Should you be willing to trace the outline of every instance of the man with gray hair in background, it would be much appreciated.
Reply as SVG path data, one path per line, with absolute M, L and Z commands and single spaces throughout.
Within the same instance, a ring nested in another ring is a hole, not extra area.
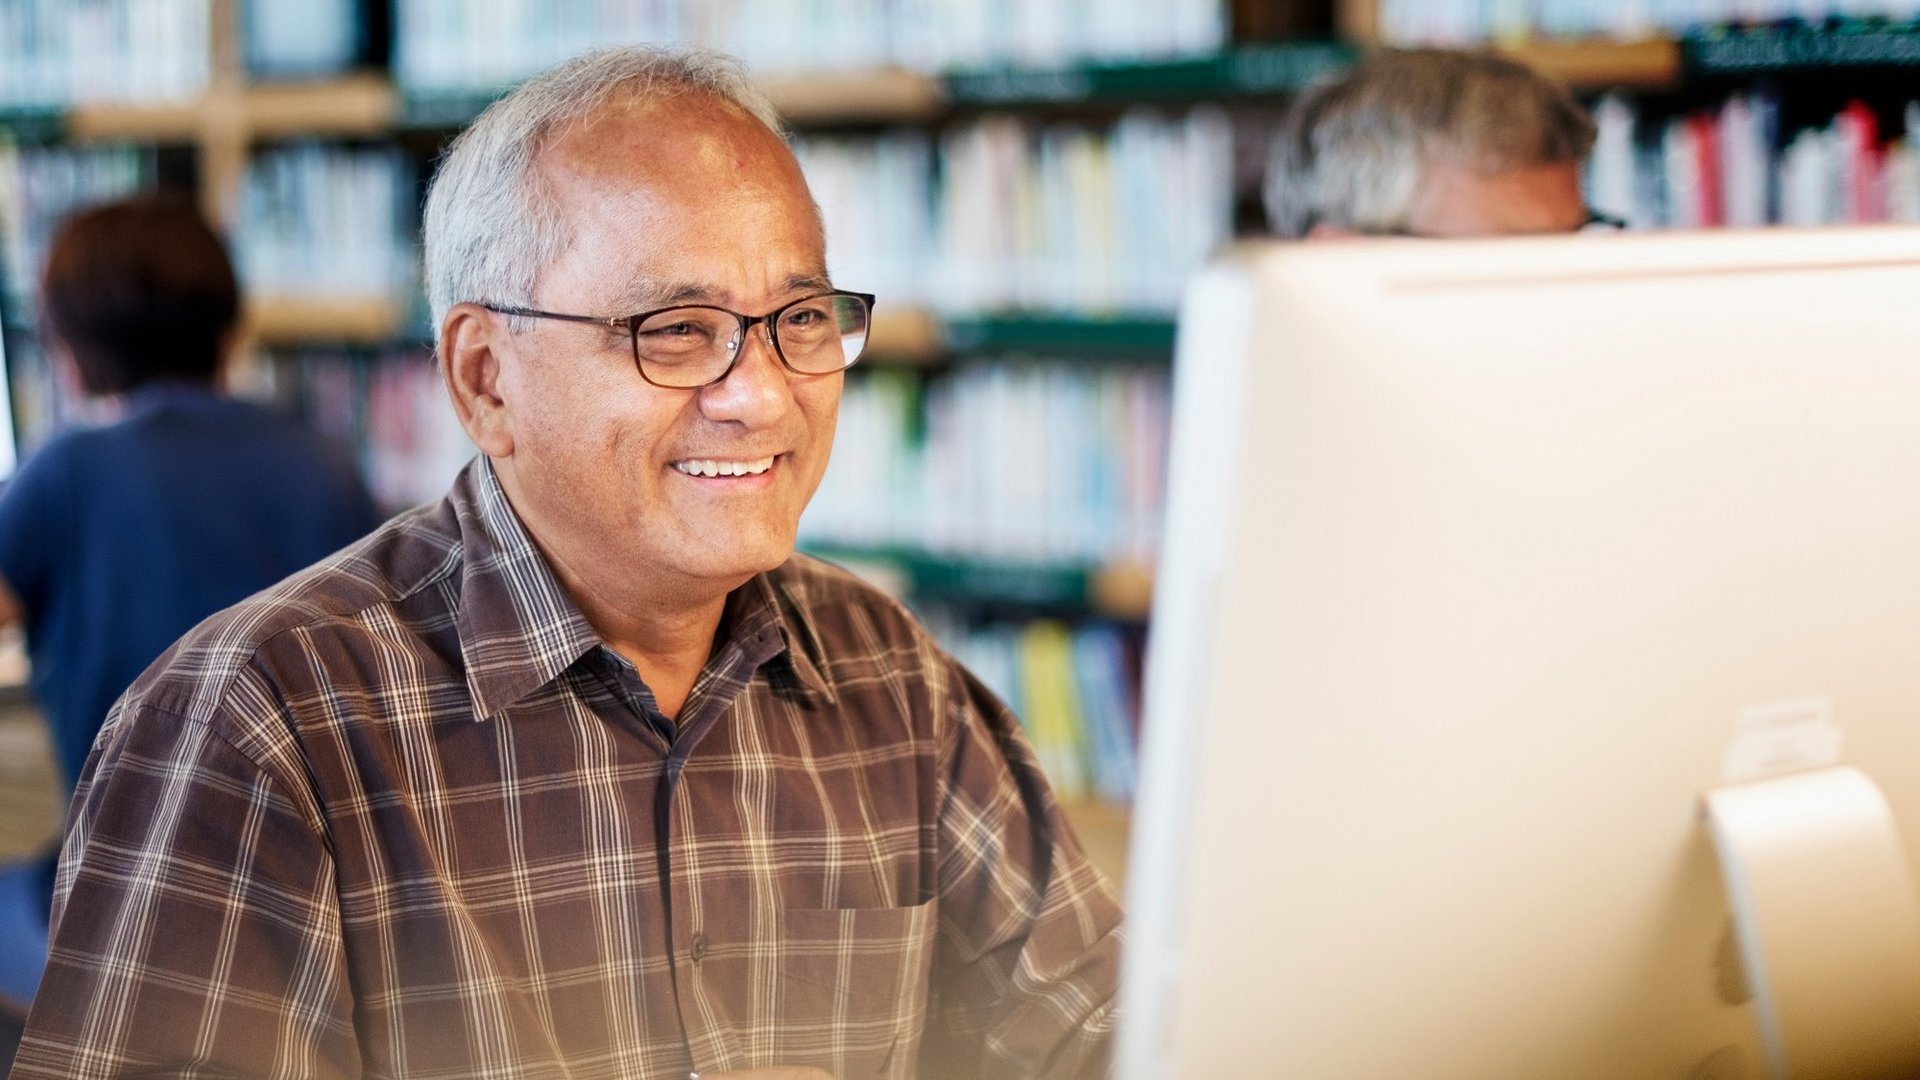
M 1420 49 L 1377 52 L 1343 74 L 1307 90 L 1295 100 L 1272 146 L 1264 195 L 1271 230 L 1284 237 L 1317 239 L 1355 235 L 1394 235 L 1438 238 L 1572 232 L 1593 224 L 1619 228 L 1621 223 L 1589 210 L 1582 197 L 1580 169 L 1596 138 L 1593 120 L 1563 87 L 1518 61 L 1483 52 Z
M 59 875 L 51 958 L 15 1067 L 16 1078 L 195 1074 L 228 1077 L 1083 1077 L 1106 1072 L 1117 970 L 1120 914 L 1110 886 L 1087 861 L 1010 714 L 892 601 L 839 570 L 792 553 L 797 519 L 826 467 L 844 370 L 861 356 L 873 299 L 828 281 L 820 219 L 771 107 L 731 62 L 709 54 L 620 49 L 585 57 L 536 78 L 491 108 L 453 145 L 427 199 L 424 245 L 441 372 L 460 420 L 482 451 L 442 502 L 399 517 L 359 544 L 204 623 L 175 645 L 114 707 L 80 782 Z

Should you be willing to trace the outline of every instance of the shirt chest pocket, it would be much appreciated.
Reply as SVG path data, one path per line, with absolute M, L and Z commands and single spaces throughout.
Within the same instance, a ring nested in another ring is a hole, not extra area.
M 912 1076 L 927 1018 L 930 974 L 938 927 L 938 900 L 909 907 L 838 909 L 794 909 L 781 912 L 775 1027 L 786 1060 L 833 1061 L 830 1071 L 840 1080 Z

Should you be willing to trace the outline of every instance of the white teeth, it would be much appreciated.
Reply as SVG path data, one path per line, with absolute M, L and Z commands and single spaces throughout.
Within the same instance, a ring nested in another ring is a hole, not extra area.
M 684 474 L 709 477 L 755 475 L 766 472 L 773 465 L 774 457 L 769 457 L 750 461 L 723 461 L 711 459 L 691 459 L 674 462 L 673 467 Z

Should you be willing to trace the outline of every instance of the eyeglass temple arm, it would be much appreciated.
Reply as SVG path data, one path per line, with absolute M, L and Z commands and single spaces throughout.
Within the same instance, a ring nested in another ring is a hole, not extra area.
M 631 317 L 604 317 L 558 313 L 535 309 L 511 306 L 489 305 L 481 305 L 496 313 L 511 316 L 542 318 L 603 326 L 621 330 L 630 330 Z

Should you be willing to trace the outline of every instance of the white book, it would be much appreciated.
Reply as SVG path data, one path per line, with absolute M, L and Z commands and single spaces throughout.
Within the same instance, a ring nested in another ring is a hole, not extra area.
M 1833 171 L 1828 141 L 1824 133 L 1811 130 L 1798 132 L 1781 156 L 1780 169 L 1781 224 L 1803 226 L 1828 224 L 1833 218 L 1831 184 Z
M 1648 224 L 1636 217 L 1634 193 L 1636 161 L 1635 133 L 1639 119 L 1634 106 L 1620 96 L 1611 94 L 1600 100 L 1592 111 L 1597 136 L 1586 166 L 1586 187 L 1590 203 L 1601 212 L 1626 219 L 1636 224 Z
M 1662 139 L 1663 164 L 1667 197 L 1666 227 L 1683 229 L 1698 228 L 1703 224 L 1699 211 L 1699 161 L 1691 127 L 1683 117 L 1667 122 Z
M 1920 103 L 1910 102 L 1904 110 L 1904 129 L 1907 134 L 1889 146 L 1886 171 L 1889 219 L 1900 222 L 1920 222 Z
M 1736 228 L 1758 227 L 1768 223 L 1769 186 L 1774 169 L 1769 141 L 1761 112 L 1755 109 L 1744 96 L 1736 95 L 1722 109 L 1718 126 L 1719 154 L 1726 226 Z

